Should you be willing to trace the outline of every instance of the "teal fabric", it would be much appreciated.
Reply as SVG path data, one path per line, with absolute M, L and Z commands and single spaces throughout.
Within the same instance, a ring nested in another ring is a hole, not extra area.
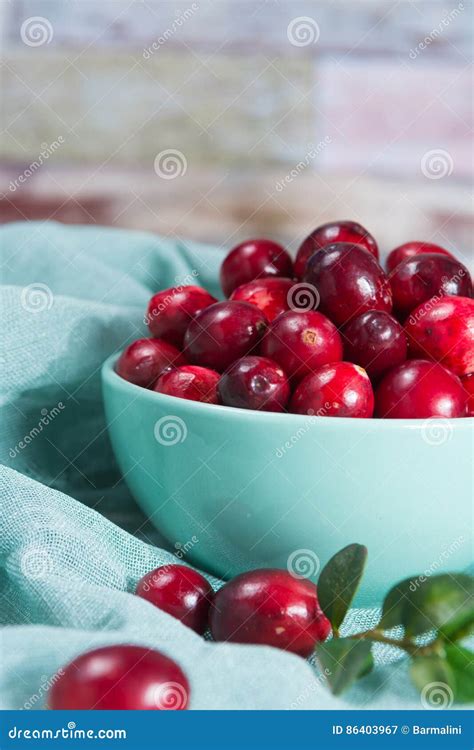
M 190 677 L 192 709 L 227 709 L 420 708 L 420 698 L 407 679 L 406 662 L 395 650 L 381 646 L 377 652 L 378 670 L 364 679 L 343 699 L 332 698 L 315 666 L 291 654 L 264 647 L 211 643 L 131 593 L 138 579 L 149 569 L 174 559 L 161 538 L 137 508 L 117 470 L 105 428 L 100 389 L 100 366 L 107 356 L 146 332 L 143 317 L 150 294 L 171 284 L 200 283 L 217 295 L 217 271 L 222 255 L 219 250 L 194 243 L 159 238 L 152 235 L 95 227 L 68 227 L 52 223 L 21 223 L 6 225 L 0 232 L 2 264 L 1 429 L 0 445 L 2 510 L 0 519 L 2 628 L 0 638 L 1 661 L 0 698 L 2 708 L 42 708 L 56 670 L 80 652 L 107 643 L 137 643 L 160 649 L 180 663 Z M 354 630 L 371 626 L 377 614 L 373 611 L 353 610 L 347 629 Z

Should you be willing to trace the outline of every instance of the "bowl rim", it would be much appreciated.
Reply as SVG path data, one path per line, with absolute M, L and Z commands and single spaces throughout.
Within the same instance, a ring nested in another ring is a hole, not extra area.
M 277 412 L 260 411 L 194 401 L 156 392 L 131 383 L 117 374 L 114 366 L 122 351 L 118 351 L 109 356 L 102 364 L 101 371 L 102 382 L 113 388 L 133 396 L 155 404 L 170 404 L 170 409 L 180 409 L 184 411 L 201 412 L 205 414 L 223 418 L 230 417 L 242 420 L 253 420 L 257 419 L 262 423 L 269 422 L 281 424 L 302 424 L 309 420 L 317 419 L 321 427 L 339 429 L 343 427 L 362 430 L 373 429 L 400 429 L 421 430 L 426 429 L 427 421 L 432 425 L 438 422 L 457 431 L 471 429 L 474 425 L 474 417 L 447 418 L 443 417 L 436 417 L 405 419 L 394 419 L 358 418 L 314 416 Z

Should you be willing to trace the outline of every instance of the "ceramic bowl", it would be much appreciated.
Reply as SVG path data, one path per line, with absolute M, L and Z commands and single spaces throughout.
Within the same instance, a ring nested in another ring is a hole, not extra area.
M 390 585 L 407 576 L 465 569 L 471 558 L 473 419 L 384 420 L 313 417 L 260 412 L 203 404 L 160 394 L 132 385 L 114 373 L 115 355 L 102 366 L 103 388 L 107 423 L 116 458 L 130 490 L 144 512 L 175 548 L 180 545 L 183 559 L 225 579 L 255 567 L 279 567 L 316 579 L 320 568 L 338 550 L 353 541 L 367 545 L 369 552 L 367 569 L 357 602 L 362 605 L 378 605 Z

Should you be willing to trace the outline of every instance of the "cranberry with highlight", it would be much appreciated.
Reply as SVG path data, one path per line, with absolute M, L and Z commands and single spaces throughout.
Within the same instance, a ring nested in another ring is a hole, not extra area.
M 407 356 L 407 340 L 406 335 L 400 323 L 387 312 L 378 310 L 372 310 L 363 313 L 350 321 L 343 331 L 344 353 L 344 358 L 361 366 L 366 370 L 370 378 L 374 380 L 378 379 L 383 373 L 406 360 Z
M 191 322 L 186 332 L 184 341 L 186 357 L 193 363 L 222 372 L 237 359 L 252 353 L 258 345 L 267 327 L 267 320 L 258 308 L 248 303 L 233 301 L 227 301 L 214 304 L 199 313 Z
M 185 286 L 167 289 L 159 292 L 152 297 L 149 303 L 146 318 L 149 329 L 153 336 L 164 339 L 178 347 L 182 346 L 185 332 L 191 320 L 196 314 L 210 305 L 218 301 L 204 289 L 197 286 Z
M 153 390 L 160 393 L 184 399 L 214 404 L 218 404 L 217 384 L 220 377 L 219 373 L 213 370 L 193 365 L 185 365 L 169 371 L 162 374 L 156 383 Z
M 365 370 L 356 364 L 345 362 L 336 362 L 322 366 L 316 373 L 306 377 L 298 386 L 293 395 L 290 405 L 290 411 L 299 414 L 334 417 L 369 418 L 373 416 L 374 402 L 374 396 L 370 380 Z
M 331 321 L 319 312 L 313 311 L 300 312 L 296 311 L 289 311 L 282 314 L 271 323 L 261 345 L 261 354 L 265 357 L 276 361 L 292 381 L 296 382 L 317 369 L 324 364 L 342 359 L 342 341 L 339 333 Z
M 291 290 L 295 287 L 295 283 L 291 279 L 276 277 L 270 277 L 262 279 L 257 279 L 242 285 L 233 291 L 230 297 L 231 300 L 247 302 L 256 306 L 263 312 L 269 322 L 283 312 L 288 310 L 292 301 L 292 295 Z
M 412 241 L 401 245 L 392 250 L 387 257 L 386 265 L 389 272 L 393 270 L 398 264 L 407 259 L 420 254 L 431 253 L 429 254 L 436 253 L 446 256 L 453 257 L 447 250 L 435 244 L 416 241 Z
M 159 376 L 168 368 L 185 364 L 186 360 L 182 353 L 171 344 L 163 340 L 150 338 L 137 340 L 127 347 L 121 355 L 116 364 L 116 371 L 122 378 L 136 385 L 147 388 L 152 387 Z
M 135 645 L 115 645 L 98 648 L 80 655 L 58 672 L 49 692 L 48 707 L 55 710 L 182 710 L 187 708 L 190 691 L 188 680 L 182 670 L 174 661 L 158 651 Z
M 274 276 L 283 277 L 291 277 L 293 273 L 293 262 L 287 251 L 278 243 L 265 239 L 257 239 L 243 242 L 231 250 L 222 263 L 220 274 L 221 286 L 227 298 L 239 286 L 255 279 Z
M 290 388 L 288 380 L 282 368 L 275 362 L 265 357 L 251 356 L 237 360 L 222 376 L 218 385 L 218 390 L 221 402 L 225 405 L 240 408 L 276 412 L 280 412 L 284 410 L 290 395 Z
M 216 641 L 229 641 L 237 643 L 266 645 L 290 651 L 306 658 L 314 651 L 315 644 L 326 639 L 331 629 L 329 621 L 321 610 L 317 596 L 317 588 L 310 580 L 293 577 L 288 571 L 273 569 L 263 569 L 252 571 L 239 575 L 219 589 L 215 595 L 210 614 L 210 626 L 212 635 Z
M 459 378 L 441 365 L 425 360 L 409 360 L 390 371 L 383 379 L 376 390 L 376 416 L 395 419 L 406 418 L 425 418 L 436 417 L 451 418 L 464 417 L 466 413 L 467 394 L 463 387 Z
M 433 299 L 423 303 L 411 313 L 405 325 L 405 329 L 408 337 L 410 353 L 411 357 L 429 358 L 440 363 L 459 376 L 467 374 L 474 371 L 474 299 L 462 297 L 451 296 L 438 299 Z
M 174 617 L 193 630 L 200 634 L 204 633 L 207 627 L 209 609 L 213 593 L 211 585 L 200 573 L 184 565 L 170 564 L 158 568 L 146 574 L 138 583 L 136 589 L 136 594 Z
M 350 243 L 360 245 L 370 252 L 378 260 L 378 246 L 373 236 L 361 225 L 352 221 L 340 221 L 338 222 L 330 222 L 320 226 L 311 232 L 299 248 L 295 262 L 294 271 L 297 278 L 302 278 L 305 270 L 306 264 L 313 253 L 322 248 L 328 245 L 336 243 Z
M 417 255 L 402 262 L 389 275 L 392 290 L 394 311 L 400 319 L 404 320 L 409 313 L 417 306 L 435 296 L 472 296 L 472 284 L 469 270 L 455 259 L 438 254 L 433 253 Z
M 352 318 L 368 310 L 383 310 L 390 313 L 392 306 L 392 296 L 389 281 L 376 259 L 365 249 L 359 245 L 343 243 L 339 243 L 328 246 L 312 255 L 306 267 L 303 279 L 314 286 L 318 291 L 320 298 L 319 310 L 326 315 L 338 326 L 344 325 Z

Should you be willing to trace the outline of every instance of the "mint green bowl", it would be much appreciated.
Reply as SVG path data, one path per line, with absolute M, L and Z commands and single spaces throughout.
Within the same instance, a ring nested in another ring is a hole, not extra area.
M 377 606 L 389 585 L 407 576 L 467 568 L 471 555 L 473 419 L 387 420 L 344 419 L 265 413 L 203 404 L 158 394 L 126 382 L 114 372 L 115 355 L 106 361 L 102 370 L 104 400 L 109 433 L 119 466 L 134 497 L 150 519 L 172 545 L 180 545 L 185 560 L 225 579 L 255 567 L 281 567 L 317 579 L 318 570 L 336 551 L 351 542 L 364 543 L 369 549 L 368 565 L 357 603 Z

